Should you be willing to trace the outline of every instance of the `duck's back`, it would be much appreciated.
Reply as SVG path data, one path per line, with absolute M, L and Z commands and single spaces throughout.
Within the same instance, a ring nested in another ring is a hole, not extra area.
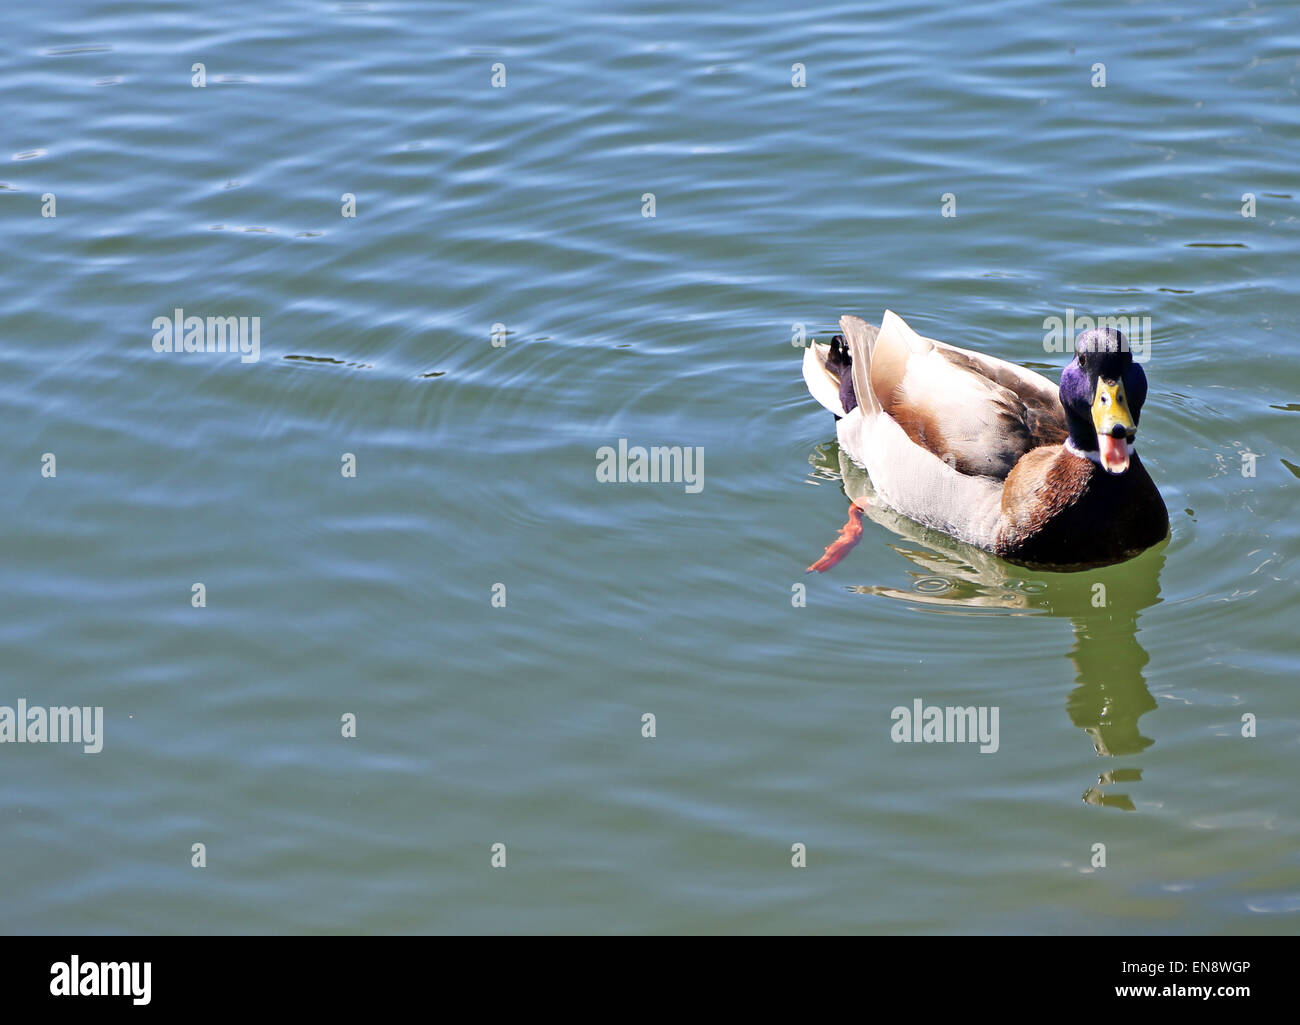
M 1063 443 L 1068 430 L 1056 387 L 1046 378 L 1002 360 L 920 336 L 892 312 L 887 312 L 869 357 L 869 374 L 864 384 L 869 387 L 880 411 L 892 418 L 912 442 L 935 455 L 960 473 L 1004 480 L 1022 456 L 1038 446 Z

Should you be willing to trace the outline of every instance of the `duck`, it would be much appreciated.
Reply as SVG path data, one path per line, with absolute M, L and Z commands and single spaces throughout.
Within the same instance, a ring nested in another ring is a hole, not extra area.
M 876 500 L 915 522 L 1018 565 L 1045 570 L 1076 571 L 1123 562 L 1162 542 L 1169 534 L 1168 509 L 1136 450 L 1136 435 L 1148 388 L 1143 366 L 1135 361 L 1121 329 L 1109 326 L 1080 331 L 1058 386 L 1041 374 L 1002 359 L 919 335 L 895 312 L 886 310 L 878 327 L 850 314 L 839 319 L 841 332 L 828 343 L 814 342 L 804 349 L 802 373 L 812 397 L 835 416 L 839 448 L 868 474 Z M 861 508 L 851 505 L 849 522 L 810 571 L 826 571 L 861 537 Z

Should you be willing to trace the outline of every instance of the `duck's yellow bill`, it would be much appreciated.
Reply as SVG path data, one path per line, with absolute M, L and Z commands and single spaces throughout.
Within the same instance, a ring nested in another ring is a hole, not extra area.
M 1136 434 L 1136 428 L 1129 411 L 1122 381 L 1109 382 L 1099 377 L 1091 410 L 1095 429 L 1098 437 L 1100 458 L 1103 468 L 1114 475 L 1125 472 L 1129 467 L 1128 440 Z M 1124 429 L 1121 437 L 1113 436 L 1116 425 Z

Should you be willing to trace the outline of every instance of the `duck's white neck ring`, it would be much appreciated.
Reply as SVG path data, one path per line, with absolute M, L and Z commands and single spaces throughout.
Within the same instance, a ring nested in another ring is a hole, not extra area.
M 1067 435 L 1064 446 L 1067 451 L 1076 456 L 1088 459 L 1100 467 L 1105 468 L 1101 461 L 1099 450 L 1082 450 L 1074 443 L 1073 438 Z M 1133 442 L 1126 439 L 1126 450 L 1129 458 L 1135 454 L 1136 448 Z

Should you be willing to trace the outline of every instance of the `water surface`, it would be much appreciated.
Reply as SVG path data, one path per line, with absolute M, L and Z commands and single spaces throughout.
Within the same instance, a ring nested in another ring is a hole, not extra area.
M 1300 383 L 1296 338 L 1299 23 L 1288 5 L 1084 3 L 701 5 L 173 2 L 47 3 L 10 18 L 0 64 L 0 336 L 0 474 L 9 487 L 0 561 L 0 701 L 104 706 L 105 750 L 0 745 L 0 922 L 8 932 L 1295 932 L 1300 911 L 1300 695 L 1294 686 Z M 806 395 L 792 336 L 826 339 L 846 311 L 874 321 L 889 307 L 925 333 L 1057 375 L 1064 358 L 1043 350 L 1044 318 L 1077 314 L 1150 316 L 1153 334 L 1140 450 L 1172 513 L 1170 541 L 1123 566 L 1081 574 L 1029 573 L 883 516 L 833 573 L 805 578 L 861 483 L 839 457 L 831 418 Z M 599 484 L 596 451 L 619 441 L 704 448 L 704 487 Z M 891 710 L 915 702 L 1000 708 L 1000 748 L 891 742 Z M 154 352 L 152 321 L 174 311 L 260 319 L 260 358 Z

